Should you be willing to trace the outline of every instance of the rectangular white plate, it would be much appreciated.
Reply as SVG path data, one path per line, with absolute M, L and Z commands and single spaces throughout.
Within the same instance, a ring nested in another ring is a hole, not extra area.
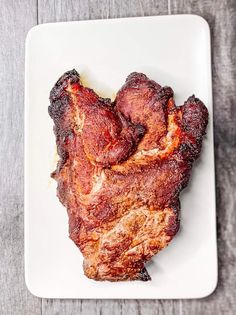
M 115 298 L 124 299 L 128 298 L 143 299 L 168 298 L 199 298 L 209 295 L 216 287 L 217 273 L 214 161 L 213 142 L 213 118 L 209 27 L 205 20 L 200 17 L 192 15 L 166 16 L 58 23 L 40 25 L 31 29 L 26 39 L 25 124 L 25 273 L 26 283 L 30 291 L 35 295 L 48 298 Z M 163 85 L 170 85 L 175 91 L 176 102 L 179 106 L 193 93 L 203 101 L 209 109 L 210 119 L 201 157 L 194 167 L 189 187 L 181 194 L 182 212 L 181 230 L 172 242 L 170 246 L 154 257 L 147 267 L 153 281 L 147 282 L 123 282 L 118 283 L 96 282 L 85 277 L 82 268 L 82 255 L 73 243 L 68 237 L 68 223 L 66 211 L 56 198 L 56 184 L 50 177 L 50 173 L 55 169 L 56 149 L 52 121 L 49 117 L 47 110 L 49 103 L 48 99 L 50 90 L 59 77 L 66 71 L 72 68 L 76 69 L 88 84 L 103 96 L 114 98 L 115 93 L 124 82 L 127 75 L 134 71 L 142 72 Z

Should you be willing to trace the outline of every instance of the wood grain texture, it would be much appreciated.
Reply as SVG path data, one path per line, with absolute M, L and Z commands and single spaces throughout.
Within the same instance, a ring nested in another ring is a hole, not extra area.
M 38 11 L 39 23 L 44 23 L 48 22 L 81 20 L 113 18 L 137 16 L 154 15 L 159 15 L 168 14 L 168 1 L 164 0 L 154 1 L 156 0 L 131 0 L 127 1 L 121 0 L 69 0 L 65 1 L 61 0 L 38 0 Z
M 82 314 L 90 315 L 97 314 L 109 315 L 126 314 L 164 315 L 177 314 L 191 315 L 236 314 L 235 292 L 236 288 L 235 280 L 236 276 L 236 208 L 236 165 L 235 161 L 236 151 L 236 108 L 236 0 L 163 0 L 159 1 L 151 0 L 132 0 L 128 1 L 104 0 L 0 0 L 0 81 L 1 85 L 0 104 L 0 132 L 1 136 L 0 149 L 0 253 L 0 314 L 30 314 L 34 315 L 41 314 L 53 315 Z M 217 193 L 219 268 L 219 284 L 215 293 L 207 298 L 199 300 L 160 301 L 114 300 L 53 300 L 43 299 L 41 304 L 41 299 L 33 297 L 27 290 L 24 283 L 23 262 L 23 127 L 24 43 L 25 36 L 30 27 L 37 23 L 77 20 L 166 14 L 191 13 L 201 15 L 209 22 L 212 34 L 213 60 L 213 76 L 215 136 Z
M 11 0 L 6 1 L 0 1 L 0 82 L 1 86 L 0 101 L 0 133 L 1 137 L 0 146 L 0 176 L 1 180 L 0 189 L 0 298 L 0 315 L 21 314 L 32 314 L 36 315 L 41 313 L 41 301 L 30 294 L 26 288 L 24 280 L 23 245 L 23 144 L 24 90 L 24 43 L 26 34 L 30 28 L 37 23 L 37 4 L 35 0 L 25 0 L 21 1 Z
M 217 198 L 218 251 L 219 263 L 219 279 L 218 286 L 214 294 L 207 298 L 202 300 L 182 301 L 182 308 L 183 314 L 236 314 L 236 302 L 235 300 L 236 292 L 236 199 L 235 188 L 236 190 L 236 165 L 235 161 L 236 153 L 236 67 L 236 0 L 201 1 L 185 0 L 170 0 L 170 10 L 172 14 L 181 13 L 192 13 L 201 15 L 207 20 L 210 26 L 212 38 L 212 61 L 213 83 L 214 113 L 215 137 L 216 180 Z
M 96 314 L 103 315 L 170 315 L 177 315 L 181 314 L 179 301 L 175 300 L 62 300 L 42 299 L 42 314 L 53 314 L 68 315 L 66 314 L 75 315 L 81 314 L 90 315 Z

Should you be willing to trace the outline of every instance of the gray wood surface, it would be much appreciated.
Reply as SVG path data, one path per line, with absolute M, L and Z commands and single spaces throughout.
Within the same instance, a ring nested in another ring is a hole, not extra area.
M 74 314 L 88 315 L 99 314 L 107 315 L 126 314 L 164 315 L 175 314 L 207 315 L 214 314 L 236 314 L 236 208 L 236 165 L 235 161 L 236 151 L 236 0 L 171 0 L 167 1 L 141 0 L 120 1 L 116 0 L 77 0 L 0 0 L 0 132 L 1 136 L 0 147 L 0 295 L 0 314 L 30 314 L 34 315 L 43 314 L 57 314 L 61 315 Z M 216 164 L 217 198 L 218 245 L 219 255 L 219 283 L 215 293 L 205 299 L 195 300 L 154 300 L 148 301 L 122 300 L 50 300 L 33 297 L 27 290 L 24 283 L 23 264 L 23 125 L 24 83 L 24 41 L 27 31 L 36 23 L 103 18 L 168 14 L 178 14 L 180 13 L 191 13 L 201 15 L 209 22 L 212 34 L 213 93 L 214 98 L 215 148 Z
M 23 245 L 23 134 L 24 100 L 24 44 L 25 36 L 30 28 L 37 22 L 37 5 L 36 0 L 27 0 L 19 1 L 10 0 L 6 1 L 0 1 L 0 136 L 0 214 L 0 314 L 29 314 L 33 309 L 36 315 L 41 313 L 41 301 L 30 294 L 25 287 L 24 280 Z

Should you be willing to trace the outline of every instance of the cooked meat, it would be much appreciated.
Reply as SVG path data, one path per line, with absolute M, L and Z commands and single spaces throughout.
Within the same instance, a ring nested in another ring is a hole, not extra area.
M 60 159 L 52 176 L 58 183 L 57 193 L 61 203 L 68 209 L 70 237 L 79 248 L 84 256 L 83 268 L 86 276 L 96 280 L 141 280 L 145 281 L 151 279 L 144 265 L 154 255 L 167 246 L 179 229 L 179 214 L 180 210 L 179 195 L 188 182 L 193 162 L 199 157 L 203 138 L 208 120 L 208 111 L 204 104 L 193 95 L 181 106 L 175 107 L 172 88 L 163 87 L 140 73 L 133 73 L 129 75 L 124 85 L 118 93 L 114 102 L 100 97 L 91 89 L 83 86 L 78 73 L 73 70 L 67 72 L 60 78 L 51 91 L 49 113 L 53 120 L 58 152 Z

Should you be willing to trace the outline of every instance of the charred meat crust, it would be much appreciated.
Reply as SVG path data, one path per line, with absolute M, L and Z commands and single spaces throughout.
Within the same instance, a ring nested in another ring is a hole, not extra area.
M 82 86 L 79 75 L 76 70 L 72 70 L 65 73 L 56 83 L 50 94 L 50 105 L 48 109 L 49 114 L 54 121 L 55 127 L 54 127 L 59 155 L 62 159 L 59 166 L 59 170 L 65 163 L 70 151 L 67 141 L 71 141 L 64 136 L 68 136 L 73 135 L 82 137 L 83 147 L 88 159 L 94 163 L 109 167 L 111 165 L 126 160 L 135 150 L 138 143 L 145 132 L 145 128 L 139 124 L 134 124 L 123 116 L 120 112 L 115 111 L 111 103 L 110 99 L 104 99 L 100 97 L 91 89 Z
M 151 280 L 151 278 L 146 269 L 147 268 L 143 268 L 140 272 L 139 275 L 139 279 L 137 279 L 143 281 L 147 281 Z
M 93 90 L 83 86 L 76 69 L 67 72 L 57 81 L 50 94 L 49 114 L 53 121 L 59 160 L 57 168 L 51 176 L 58 182 L 57 195 L 68 211 L 70 237 L 79 248 L 84 256 L 84 273 L 89 278 L 100 281 L 106 280 L 113 281 L 139 280 L 147 281 L 152 279 L 143 265 L 154 255 L 167 246 L 179 230 L 180 220 L 180 209 L 179 194 L 188 183 L 193 163 L 199 156 L 208 121 L 208 111 L 204 104 L 193 95 L 181 106 L 175 106 L 173 90 L 169 87 L 162 87 L 142 73 L 131 73 L 122 87 L 118 92 L 115 101 L 99 97 Z
M 72 83 L 79 83 L 80 79 L 78 72 L 74 69 L 64 73 L 58 80 L 54 86 L 50 93 L 50 100 L 51 104 L 57 100 L 60 100 L 62 96 L 65 92 L 66 87 L 67 87 L 69 82 Z M 51 116 L 50 112 L 49 110 L 49 113 Z

